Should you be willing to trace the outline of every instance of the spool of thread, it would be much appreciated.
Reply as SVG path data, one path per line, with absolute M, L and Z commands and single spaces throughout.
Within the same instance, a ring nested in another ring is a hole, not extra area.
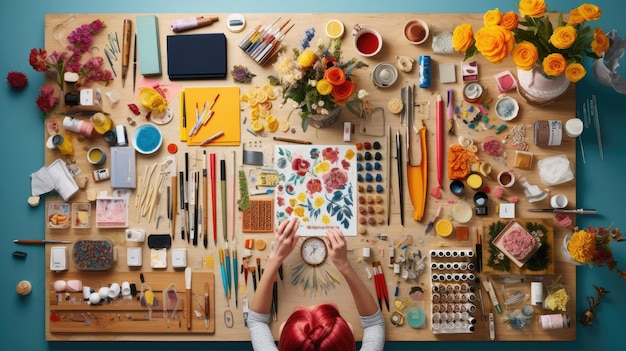
M 32 290 L 32 286 L 30 282 L 26 280 L 21 280 L 16 286 L 16 290 L 17 294 L 24 296 L 28 295 L 30 294 Z

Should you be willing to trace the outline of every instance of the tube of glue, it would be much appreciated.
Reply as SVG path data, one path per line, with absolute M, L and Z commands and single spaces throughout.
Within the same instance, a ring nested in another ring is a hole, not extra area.
M 181 32 L 193 29 L 210 25 L 214 22 L 218 21 L 218 16 L 198 16 L 196 17 L 191 17 L 175 20 L 171 23 L 171 28 L 173 32 Z

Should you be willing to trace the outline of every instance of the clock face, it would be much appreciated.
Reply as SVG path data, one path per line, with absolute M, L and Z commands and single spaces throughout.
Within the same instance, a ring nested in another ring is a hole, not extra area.
M 316 237 L 309 237 L 302 243 L 301 248 L 301 256 L 304 261 L 308 264 L 313 265 L 319 265 L 324 262 L 327 256 L 327 249 L 325 243 L 322 238 Z

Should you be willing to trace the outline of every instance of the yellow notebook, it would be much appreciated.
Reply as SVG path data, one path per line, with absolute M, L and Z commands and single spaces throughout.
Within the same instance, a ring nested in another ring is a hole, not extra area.
M 205 146 L 240 146 L 241 136 L 240 103 L 239 100 L 240 91 L 238 87 L 190 87 L 184 89 L 181 94 L 181 102 L 180 137 L 181 141 L 186 141 L 189 146 L 200 146 L 204 141 L 220 132 L 224 134 Z M 219 93 L 219 97 L 212 106 L 213 114 L 209 121 L 198 130 L 196 134 L 189 136 L 189 134 L 196 122 L 196 103 L 200 114 L 205 103 L 209 108 Z

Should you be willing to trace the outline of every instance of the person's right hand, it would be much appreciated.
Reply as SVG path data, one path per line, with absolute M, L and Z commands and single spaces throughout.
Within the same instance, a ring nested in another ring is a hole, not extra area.
M 347 246 L 346 241 L 343 235 L 340 230 L 334 229 L 330 229 L 325 232 L 327 236 L 326 240 L 329 251 L 329 255 L 331 259 L 335 265 L 340 270 L 350 264 L 349 263 L 347 257 Z
M 285 260 L 297 245 L 299 237 L 296 233 L 299 226 L 299 217 L 292 217 L 291 219 L 281 222 L 275 234 L 275 244 L 273 250 L 270 255 L 277 259 L 281 263 Z

